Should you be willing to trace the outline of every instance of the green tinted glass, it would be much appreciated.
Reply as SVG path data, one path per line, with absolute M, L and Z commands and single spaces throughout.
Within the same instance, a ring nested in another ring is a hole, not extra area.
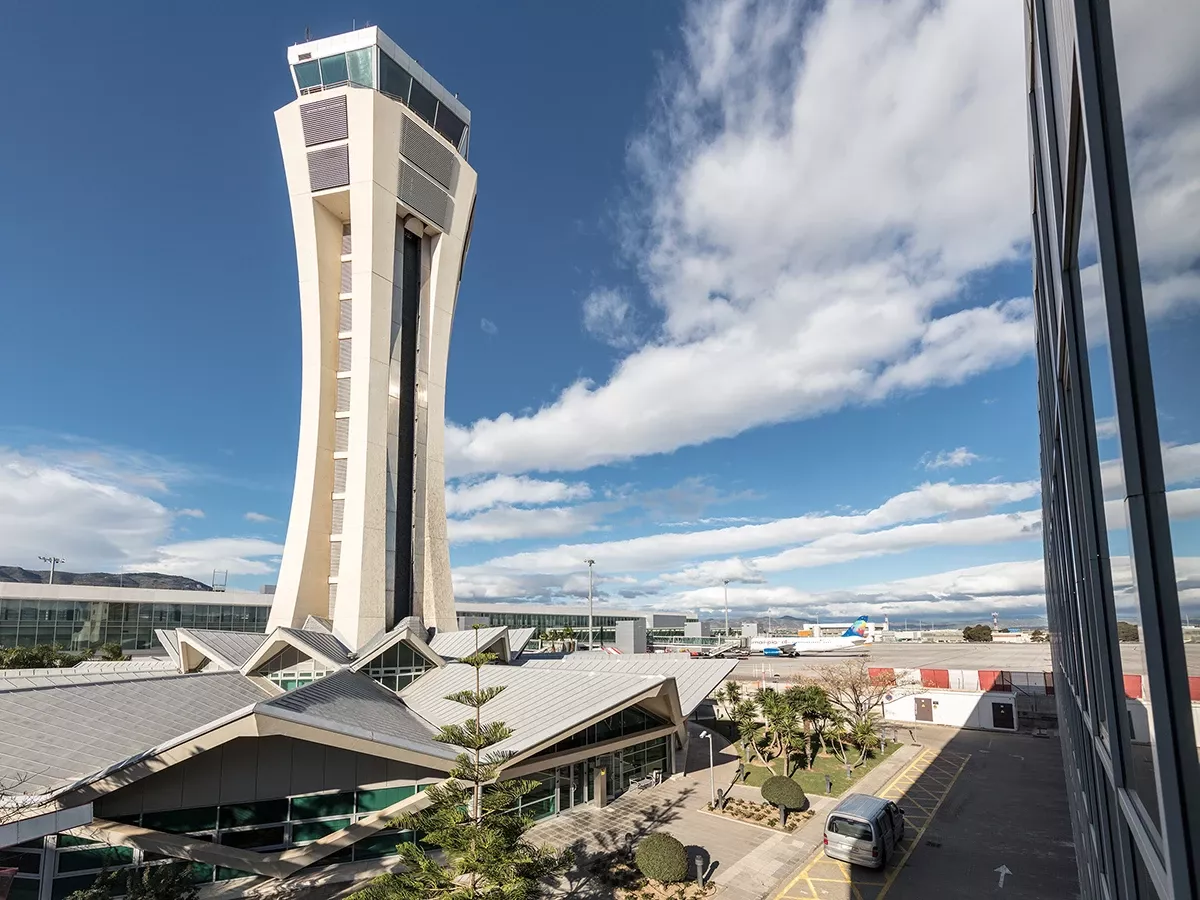
M 220 810 L 220 824 L 221 828 L 282 822 L 288 818 L 288 799 L 279 799 L 254 803 L 222 806 Z
M 124 847 L 103 847 L 96 849 L 80 850 L 58 854 L 58 872 L 69 872 L 93 869 L 111 868 L 119 866 L 131 864 L 133 860 L 132 849 Z
M 210 807 L 163 811 L 143 814 L 142 824 L 145 828 L 173 833 L 182 833 L 213 829 L 217 823 L 217 807 Z
M 358 812 L 368 812 L 382 810 L 402 800 L 415 794 L 415 787 L 411 786 L 397 787 L 363 791 L 359 792 L 358 807 Z
M 312 841 L 341 830 L 349 825 L 351 821 L 349 818 L 300 824 L 294 824 L 292 828 L 292 835 L 293 843 L 299 843 Z
M 280 825 L 267 828 L 224 832 L 221 836 L 221 845 L 242 849 L 257 849 L 281 845 L 285 843 L 284 827 Z
M 293 821 L 303 819 L 352 814 L 354 810 L 354 791 L 337 794 L 329 794 L 292 798 L 291 818 Z
M 294 70 L 296 75 L 298 86 L 302 89 L 314 87 L 321 85 L 321 76 L 319 64 L 315 61 L 308 61 L 295 65 Z
M 350 51 L 346 55 L 347 66 L 350 81 L 357 85 L 368 87 L 374 87 L 372 56 L 372 51 L 369 47 L 361 50 Z
M 345 53 L 320 59 L 321 74 L 323 83 L 327 86 L 348 81 L 348 75 Z
M 8 900 L 38 900 L 40 883 L 38 879 L 30 879 L 16 878 L 9 889 Z

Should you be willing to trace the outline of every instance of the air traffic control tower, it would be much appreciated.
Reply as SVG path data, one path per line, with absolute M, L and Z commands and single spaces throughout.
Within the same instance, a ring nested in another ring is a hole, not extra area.
M 471 113 L 378 28 L 372 27 L 292 46 L 287 56 L 298 98 L 276 112 L 295 235 L 302 331 L 302 392 L 295 487 L 280 575 L 268 626 L 301 626 L 309 615 L 330 619 L 335 634 L 353 649 L 412 614 L 442 631 L 456 628 L 449 559 L 444 491 L 444 397 L 451 325 L 473 217 L 477 173 L 467 164 Z

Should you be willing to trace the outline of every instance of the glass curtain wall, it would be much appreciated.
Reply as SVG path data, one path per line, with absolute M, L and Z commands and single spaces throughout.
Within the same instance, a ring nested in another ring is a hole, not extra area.
M 1193 2 L 1140 3 L 1135 0 L 1026 0 L 1029 34 L 1027 83 L 1032 177 L 1032 216 L 1047 601 L 1062 738 L 1082 893 L 1089 897 L 1179 899 L 1200 897 L 1200 776 L 1195 732 L 1200 696 L 1200 652 L 1192 622 L 1200 611 L 1200 413 L 1194 387 L 1200 374 L 1200 88 L 1200 5 Z

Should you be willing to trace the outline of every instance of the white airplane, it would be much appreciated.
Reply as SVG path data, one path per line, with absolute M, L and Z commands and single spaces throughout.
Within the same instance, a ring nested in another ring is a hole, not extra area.
M 765 656 L 794 656 L 810 653 L 823 653 L 850 649 L 870 641 L 867 624 L 868 616 L 860 616 L 841 636 L 825 638 L 785 637 L 757 637 L 750 640 L 749 647 L 750 653 L 760 653 Z

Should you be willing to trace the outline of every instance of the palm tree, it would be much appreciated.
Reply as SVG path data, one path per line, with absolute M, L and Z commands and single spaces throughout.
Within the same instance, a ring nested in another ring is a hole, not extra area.
M 715 692 L 714 697 L 727 719 L 732 719 L 731 710 L 742 698 L 741 687 L 737 682 L 730 680 L 725 683 L 722 687 Z
M 742 700 L 733 707 L 731 717 L 739 732 L 739 738 L 743 748 L 743 755 L 748 764 L 749 756 L 746 750 L 747 746 L 753 749 L 755 754 L 766 768 L 770 768 L 760 749 L 757 735 L 758 717 L 757 706 L 753 700 Z
M 788 704 L 780 704 L 780 708 L 776 715 L 773 725 L 774 732 L 779 741 L 783 760 L 784 777 L 791 777 L 790 761 L 798 749 L 801 753 L 801 762 L 802 766 L 807 764 L 807 756 L 803 752 L 806 742 L 806 733 L 801 719 L 796 710 Z
M 566 644 L 566 649 L 569 651 L 575 651 L 575 634 L 573 628 L 568 625 L 563 629 L 562 634 L 563 638 Z
M 882 742 L 877 730 L 877 723 L 872 717 L 856 721 L 847 731 L 845 739 L 859 750 L 859 758 L 854 767 L 863 765 L 871 753 L 879 748 Z

